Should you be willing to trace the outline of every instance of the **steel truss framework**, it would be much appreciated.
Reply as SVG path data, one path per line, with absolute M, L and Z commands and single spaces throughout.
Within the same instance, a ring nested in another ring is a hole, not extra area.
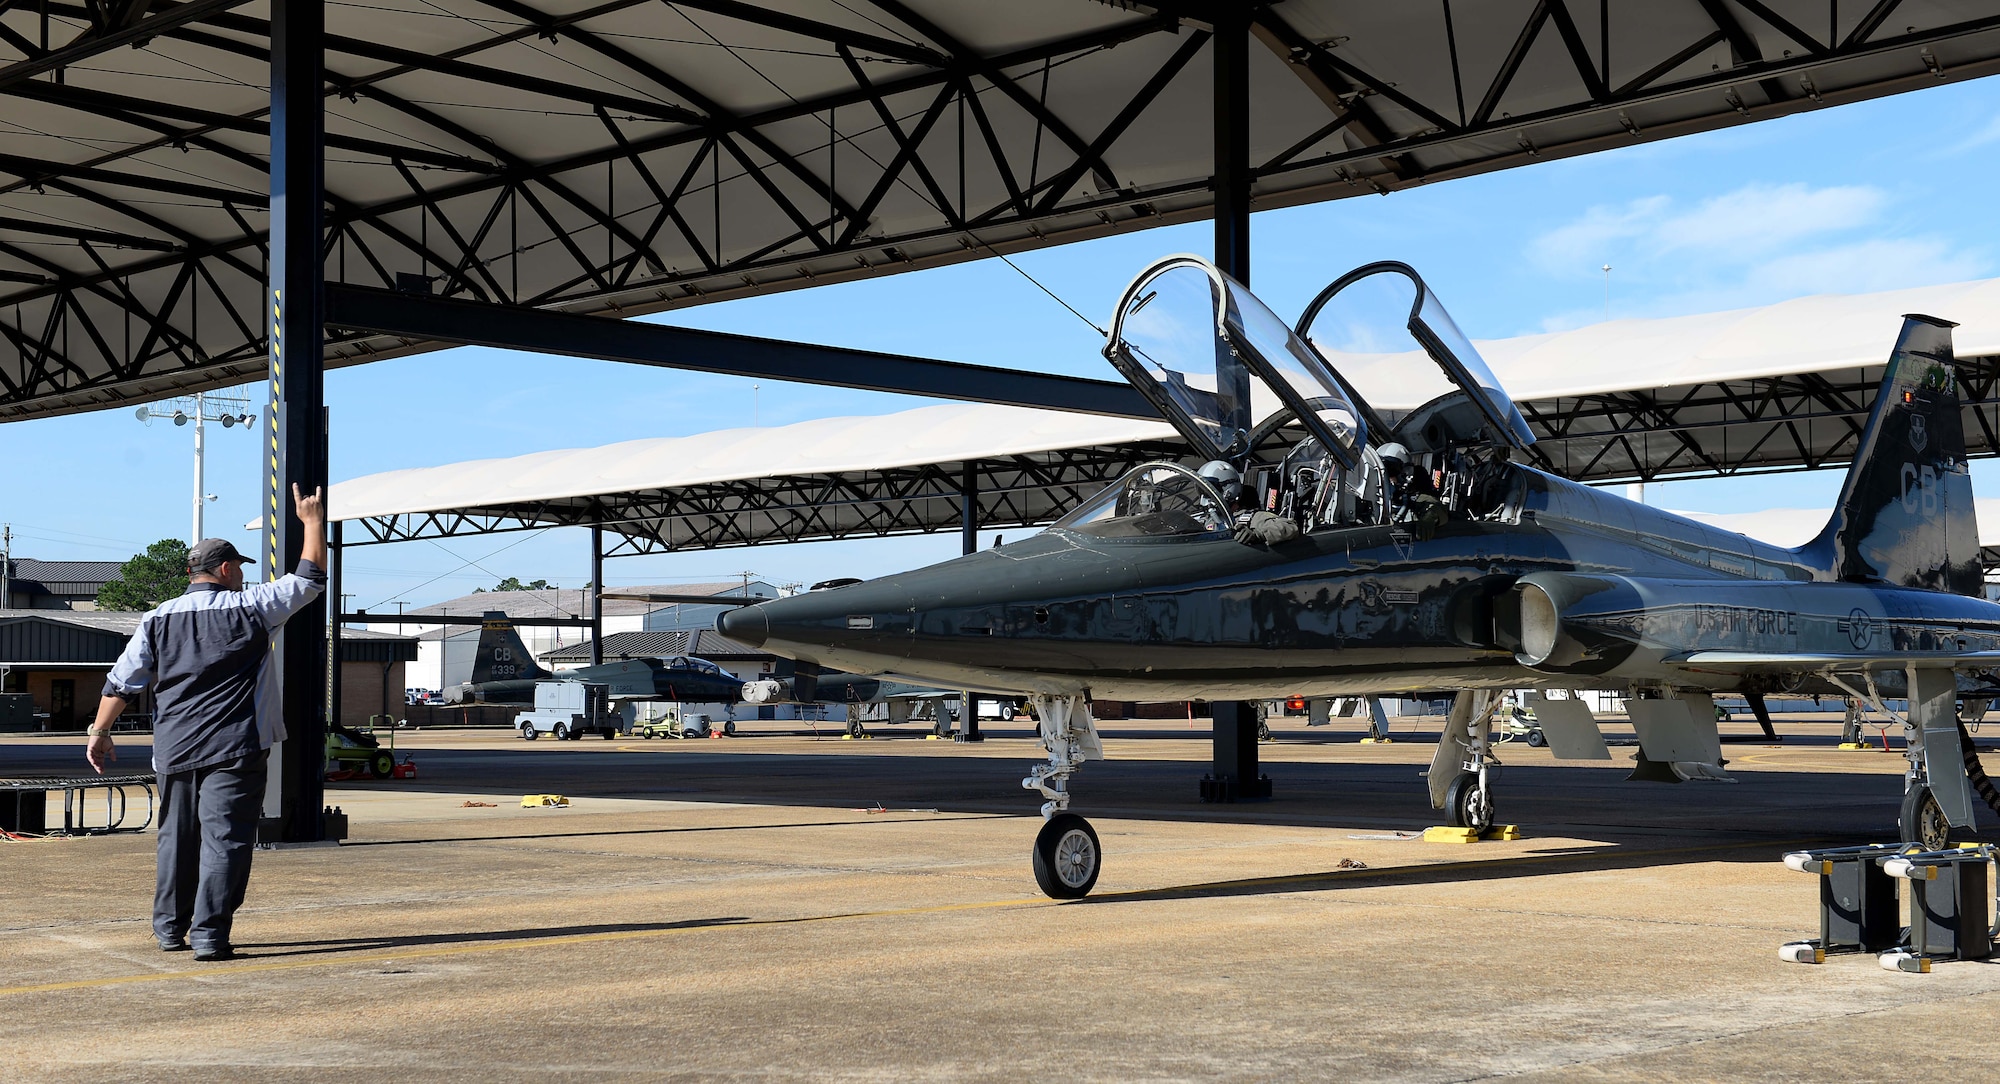
M 326 272 L 329 280 L 514 306 L 622 316 L 983 256 L 1210 214 L 1212 168 L 1200 132 L 1208 122 L 1209 7 L 1189 0 L 1108 4 L 1023 0 L 1000 25 L 944 0 L 785 0 L 606 0 L 581 7 L 516 0 L 443 0 L 402 10 L 391 3 L 328 7 Z M 0 419 L 56 414 L 260 378 L 267 347 L 260 294 L 267 264 L 267 6 L 242 0 L 0 0 L 0 364 Z M 2000 3 L 1995 0 L 1536 0 L 1502 4 L 1289 0 L 1253 5 L 1252 199 L 1259 208 L 1376 192 L 1985 74 L 2000 64 Z M 406 334 L 334 330 L 327 363 L 350 364 L 438 345 Z
M 965 498 L 971 494 L 981 529 L 1042 526 L 1055 520 L 1136 465 L 1157 459 L 1182 457 L 1187 448 L 1175 440 L 1060 451 L 890 470 L 742 480 L 687 487 L 536 502 L 485 509 L 469 508 L 358 521 L 367 538 L 349 538 L 346 546 L 567 526 L 601 525 L 609 533 L 604 557 L 774 543 L 904 535 L 962 529 Z
M 1649 392 L 1631 391 L 1519 402 L 1537 438 L 1537 466 L 1582 481 L 1650 481 L 1675 477 L 1709 477 L 1815 469 L 1846 464 L 1855 452 L 1885 369 L 1881 366 L 1672 387 Z M 1960 358 L 1957 366 L 1968 456 L 2000 456 L 2000 357 Z
M 367 538 L 348 542 L 356 545 L 579 525 L 601 525 L 615 536 L 607 556 L 960 530 L 965 469 L 975 475 L 979 524 L 983 529 L 1044 527 L 1140 462 L 1186 456 L 1188 449 L 1177 441 L 1081 448 L 963 464 L 941 463 L 889 471 L 732 481 L 668 491 L 629 492 L 488 508 L 455 509 L 358 521 Z M 1881 366 L 1834 372 L 1523 402 L 1519 404 L 1537 435 L 1536 465 L 1577 480 L 1602 483 L 1795 471 L 1837 466 L 1851 458 L 1879 387 Z M 1961 359 L 1958 370 L 1969 454 L 2000 455 L 2000 357 Z

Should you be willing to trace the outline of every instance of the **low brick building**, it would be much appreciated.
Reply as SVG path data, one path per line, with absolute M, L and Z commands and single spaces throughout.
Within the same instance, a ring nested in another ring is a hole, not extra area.
M 144 616 L 136 612 L 36 609 L 0 609 L 0 693 L 30 696 L 33 710 L 24 721 L 16 711 L 3 717 L 28 730 L 57 732 L 82 730 L 94 720 L 105 678 Z M 341 721 L 352 726 L 380 713 L 400 717 L 403 701 L 404 666 L 418 654 L 415 638 L 344 629 L 341 656 Z M 143 696 L 131 704 L 127 715 L 136 723 L 150 717 L 150 698 Z

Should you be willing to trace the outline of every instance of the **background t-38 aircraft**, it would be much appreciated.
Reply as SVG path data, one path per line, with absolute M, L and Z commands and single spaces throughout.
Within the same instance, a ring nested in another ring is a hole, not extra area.
M 1036 537 L 919 570 L 728 612 L 717 623 L 725 635 L 808 663 L 1033 696 L 1048 757 L 1023 783 L 1047 797 L 1033 864 L 1045 892 L 1077 898 L 1094 884 L 1102 852 L 1088 823 L 1069 811 L 1068 776 L 1100 752 L 1088 700 L 1211 700 L 1408 693 L 1442 688 L 1460 690 L 1428 777 L 1432 802 L 1463 826 L 1492 821 L 1490 722 L 1501 690 L 1616 690 L 1627 694 L 1645 768 L 1722 777 L 1713 692 L 1853 695 L 1906 725 L 1909 761 L 1903 835 L 1940 846 L 1949 829 L 1973 824 L 1973 787 L 1995 800 L 1955 714 L 1959 693 L 1987 687 L 1986 668 L 2000 666 L 2000 605 L 1985 601 L 1948 321 L 1907 316 L 1833 517 L 1814 541 L 1790 550 L 1727 532 L 1527 466 L 1533 436 L 1505 391 L 1413 269 L 1395 262 L 1365 265 L 1327 286 L 1293 329 L 1205 260 L 1176 256 L 1147 268 L 1120 299 L 1105 355 L 1180 431 L 1207 466 L 1144 465 Z M 1535 695 L 1532 702 L 1558 756 L 1610 757 L 1583 702 Z
M 891 723 L 908 721 L 915 702 L 956 700 L 960 692 L 849 674 L 825 673 L 808 666 L 802 674 L 783 673 L 767 678 L 744 680 L 731 674 L 712 661 L 691 655 L 622 660 L 557 672 L 541 667 L 506 614 L 491 610 L 484 615 L 469 680 L 445 690 L 447 702 L 533 706 L 538 682 L 572 681 L 604 685 L 611 701 L 648 701 L 705 704 L 767 704 L 788 703 L 846 705 L 849 709 L 848 729 L 851 734 L 864 734 L 857 709 L 860 705 L 889 702 Z

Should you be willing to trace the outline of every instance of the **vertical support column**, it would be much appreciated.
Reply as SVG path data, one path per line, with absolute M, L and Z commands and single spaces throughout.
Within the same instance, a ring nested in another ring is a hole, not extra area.
M 1216 22 L 1212 39 L 1214 82 L 1214 261 L 1218 268 L 1246 286 L 1250 283 L 1250 228 L 1249 213 L 1251 178 L 1248 136 L 1250 101 L 1248 73 L 1250 30 L 1249 5 L 1222 4 L 1216 6 Z
M 344 612 L 343 583 L 344 554 L 341 522 L 335 521 L 329 523 L 330 532 L 327 599 L 328 603 L 327 697 L 329 726 L 341 723 L 343 702 L 342 691 L 344 672 L 341 656 L 342 646 L 342 624 L 340 615 Z M 386 702 L 387 690 L 385 681 L 383 714 L 389 712 Z
M 603 651 L 602 647 L 603 631 L 602 611 L 603 601 L 601 597 L 604 588 L 603 577 L 603 550 L 602 527 L 593 525 L 590 529 L 590 542 L 591 594 L 589 610 L 591 621 L 590 632 L 591 638 L 590 665 L 597 666 L 603 664 Z
M 323 277 L 324 5 L 281 0 L 271 5 L 270 216 L 268 317 L 270 350 L 263 559 L 267 579 L 283 575 L 297 564 L 303 545 L 302 527 L 292 511 L 291 485 L 309 493 L 326 485 L 323 343 L 324 299 Z M 312 843 L 326 838 L 322 818 L 327 643 L 325 597 L 300 611 L 272 638 L 270 665 L 276 668 L 286 738 L 273 751 L 261 839 L 269 842 Z
M 1256 704 L 1247 702 L 1213 702 L 1210 706 L 1212 720 L 1213 764 L 1212 772 L 1200 781 L 1201 801 L 1223 803 L 1269 798 L 1273 794 L 1270 778 L 1260 773 Z
M 1214 262 L 1221 271 L 1247 286 L 1250 281 L 1250 203 L 1251 173 L 1248 136 L 1250 109 L 1249 72 L 1250 19 L 1248 6 L 1217 5 L 1213 40 L 1214 106 L 1213 116 Z M 1249 702 L 1212 702 L 1212 772 L 1201 781 L 1200 795 L 1204 802 L 1228 802 L 1271 797 L 1270 778 L 1259 773 L 1257 707 Z M 1217 357 L 1219 383 L 1237 387 L 1237 428 L 1246 432 L 1255 420 L 1249 416 L 1250 376 L 1246 370 L 1224 368 L 1225 358 Z
M 978 521 L 977 510 L 978 478 L 975 464 L 969 461 L 964 465 L 961 482 L 961 520 L 962 554 L 969 555 L 976 552 L 978 547 Z M 971 691 L 961 692 L 961 723 L 957 737 L 960 742 L 983 742 L 977 715 L 977 698 Z

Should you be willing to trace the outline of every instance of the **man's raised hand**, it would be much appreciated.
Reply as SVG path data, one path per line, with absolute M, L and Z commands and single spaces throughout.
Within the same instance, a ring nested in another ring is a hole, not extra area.
M 304 495 L 296 482 L 292 486 L 294 496 L 295 512 L 302 523 L 307 524 L 319 523 L 323 525 L 326 521 L 323 488 L 316 487 L 315 492 L 310 496 Z

